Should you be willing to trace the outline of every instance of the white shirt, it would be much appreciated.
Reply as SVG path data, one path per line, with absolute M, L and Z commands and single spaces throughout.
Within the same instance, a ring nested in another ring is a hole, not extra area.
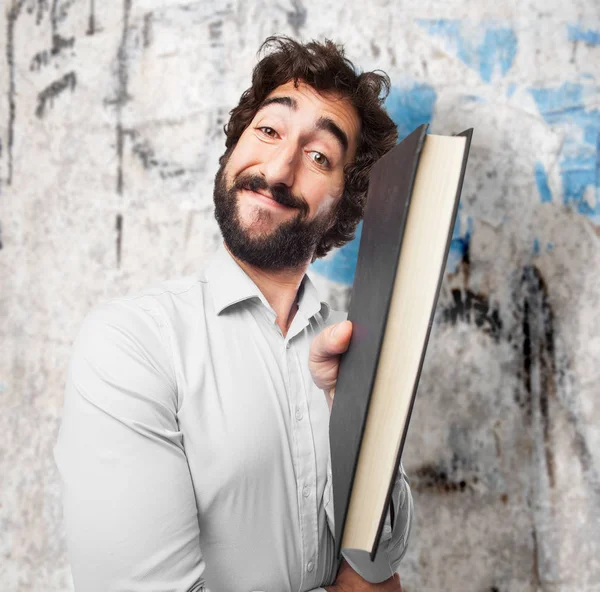
M 95 307 L 85 318 L 73 346 L 66 388 L 62 423 L 54 454 L 63 484 L 63 506 L 69 556 L 76 592 L 183 592 L 205 590 L 216 592 L 302 592 L 332 583 L 335 577 L 333 510 L 328 432 L 329 409 L 323 392 L 315 386 L 308 368 L 309 343 L 324 327 L 346 318 L 320 301 L 311 280 L 305 275 L 299 291 L 299 309 L 285 338 L 275 321 L 276 315 L 260 291 L 222 246 L 210 263 L 198 274 L 158 283 L 137 294 L 116 298 Z M 406 548 L 412 517 L 412 496 L 402 469 L 392 495 L 396 519 L 391 533 L 389 512 L 380 548 L 395 570 Z

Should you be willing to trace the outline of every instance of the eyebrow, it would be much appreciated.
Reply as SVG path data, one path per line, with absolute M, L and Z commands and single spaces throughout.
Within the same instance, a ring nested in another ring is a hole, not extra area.
M 345 154 L 348 148 L 348 139 L 346 134 L 334 121 L 327 117 L 321 117 L 316 121 L 315 129 L 327 131 L 333 135 L 337 139 L 341 145 Z
M 332 119 L 323 116 L 318 119 L 315 125 L 315 129 L 329 132 L 331 134 L 337 139 L 345 153 L 348 149 L 348 138 L 346 134 Z M 278 96 L 265 99 L 260 106 L 257 112 L 272 104 L 278 104 L 283 105 L 295 111 L 298 109 L 298 104 L 296 100 L 288 96 Z
M 287 96 L 279 96 L 265 99 L 260 106 L 257 112 L 265 108 L 269 105 L 274 104 L 281 104 L 286 106 L 290 108 L 294 111 L 296 111 L 298 107 L 297 101 L 291 97 Z

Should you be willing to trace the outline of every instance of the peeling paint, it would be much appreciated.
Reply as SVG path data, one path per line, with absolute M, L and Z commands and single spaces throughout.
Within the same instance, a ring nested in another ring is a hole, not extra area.
M 600 110 L 595 106 L 594 99 L 598 94 L 600 87 L 578 83 L 565 82 L 560 87 L 540 88 L 531 88 L 530 92 L 534 99 L 540 114 L 548 124 L 555 126 L 566 135 L 559 156 L 559 166 L 562 183 L 562 198 L 565 205 L 573 208 L 596 224 L 600 226 L 600 203 L 599 196 L 600 180 L 599 147 L 600 129 Z M 546 172 L 541 164 L 537 164 L 535 172 L 536 180 L 542 201 L 548 201 L 549 192 Z
M 478 72 L 484 81 L 490 82 L 494 76 L 505 76 L 512 67 L 517 53 L 518 43 L 516 34 L 512 28 L 504 24 L 487 22 L 477 23 L 453 19 L 417 19 L 417 23 L 433 37 L 441 40 L 444 44 L 446 51 L 455 56 L 466 65 Z
M 580 41 L 592 45 L 600 45 L 600 29 L 585 28 L 582 24 L 568 24 L 568 37 L 569 41 L 574 42 Z

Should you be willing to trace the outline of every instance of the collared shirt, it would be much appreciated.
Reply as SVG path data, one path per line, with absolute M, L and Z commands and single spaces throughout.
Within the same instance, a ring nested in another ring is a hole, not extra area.
M 83 321 L 73 347 L 65 393 L 63 418 L 54 454 L 63 484 L 63 506 L 69 558 L 76 592 L 200 591 L 225 592 L 294 592 L 311 590 L 332 583 L 335 576 L 333 510 L 328 432 L 329 410 L 323 391 L 315 386 L 308 368 L 309 343 L 323 328 L 346 318 L 320 301 L 308 275 L 301 281 L 297 312 L 285 338 L 275 321 L 277 316 L 261 292 L 222 246 L 208 265 L 197 274 L 158 283 L 134 295 L 115 298 L 92 309 Z M 395 520 L 392 529 L 388 513 L 380 550 L 395 570 L 406 548 L 412 514 L 412 497 L 402 469 L 394 487 Z

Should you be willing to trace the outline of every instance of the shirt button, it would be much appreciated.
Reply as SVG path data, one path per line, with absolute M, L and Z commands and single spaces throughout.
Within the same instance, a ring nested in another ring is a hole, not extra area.
M 301 409 L 297 409 L 295 415 L 296 419 L 299 421 L 303 418 L 303 414 Z
M 314 566 L 312 561 L 309 561 L 307 565 L 307 570 L 308 572 L 312 572 Z
M 289 341 L 286 343 L 286 349 L 289 349 L 291 345 Z
M 302 492 L 304 497 L 308 497 L 310 494 L 310 487 L 307 485 L 305 485 Z
M 385 525 L 383 529 L 383 532 L 386 534 L 388 534 L 392 532 L 392 528 L 390 526 L 386 525 Z

